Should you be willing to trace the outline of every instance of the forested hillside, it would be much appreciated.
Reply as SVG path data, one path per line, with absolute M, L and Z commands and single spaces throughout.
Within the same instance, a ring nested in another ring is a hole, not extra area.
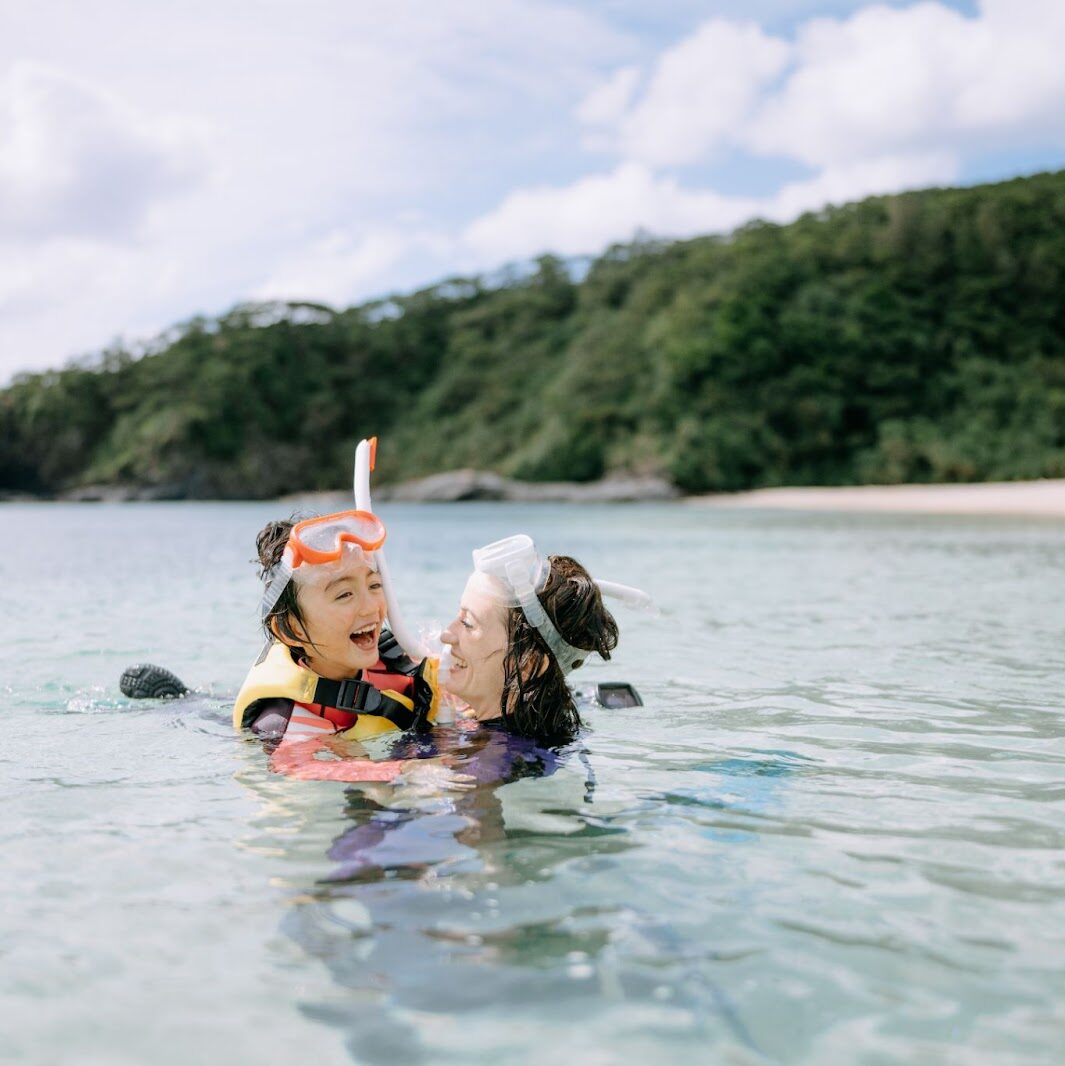
M 728 236 L 612 248 L 575 281 L 565 263 L 549 258 L 496 284 L 470 278 L 340 311 L 305 305 L 239 307 L 222 317 L 185 322 L 140 354 L 111 349 L 92 363 L 19 378 L 0 394 L 0 490 L 49 494 L 85 484 L 123 484 L 180 496 L 258 497 L 348 484 L 354 442 L 364 434 L 382 436 L 378 479 L 390 481 L 468 465 L 530 480 L 590 480 L 611 472 L 662 473 L 687 491 L 732 490 L 758 486 L 1065 477 L 1065 172 L 987 186 L 876 198 L 805 217 L 786 227 L 755 222 Z

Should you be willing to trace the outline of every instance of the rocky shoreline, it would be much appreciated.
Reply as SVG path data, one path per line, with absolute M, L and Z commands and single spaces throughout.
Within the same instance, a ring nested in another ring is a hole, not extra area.
M 492 502 L 599 503 L 663 502 L 681 499 L 682 492 L 665 479 L 649 477 L 612 477 L 589 483 L 567 482 L 526 482 L 506 478 L 492 472 L 462 469 L 395 484 L 374 486 L 373 502 L 433 503 Z M 351 497 L 339 493 L 296 493 L 283 496 L 281 501 L 293 505 L 314 506 L 320 509 L 350 507 Z
M 878 513 L 1040 516 L 1065 519 L 1065 478 L 1019 482 L 915 485 L 875 485 L 832 487 L 771 488 L 735 493 L 719 493 L 686 497 L 666 479 L 647 477 L 614 477 L 588 483 L 563 482 L 539 483 L 516 481 L 490 472 L 462 469 L 393 485 L 375 486 L 375 502 L 446 503 L 477 501 L 562 503 L 616 503 L 681 501 L 687 505 L 725 508 Z M 52 497 L 39 497 L 24 493 L 0 493 L 0 502 L 41 502 L 44 498 L 61 502 L 144 502 L 204 499 L 181 485 L 147 486 L 121 485 L 82 486 Z M 284 495 L 278 502 L 325 512 L 351 506 L 351 496 L 341 492 L 309 492 Z
M 462 469 L 390 486 L 386 485 L 374 490 L 374 499 L 398 502 L 449 502 L 482 501 L 537 502 L 657 502 L 676 499 L 682 496 L 680 490 L 665 479 L 653 477 L 615 477 L 587 483 L 567 482 L 525 482 L 506 478 L 490 472 Z
M 527 482 L 506 478 L 488 471 L 461 469 L 392 485 L 386 484 L 373 487 L 373 500 L 390 502 L 445 503 L 476 501 L 591 503 L 659 502 L 679 499 L 683 494 L 666 479 L 653 477 L 610 477 L 594 482 Z M 79 486 L 51 496 L 37 496 L 25 493 L 0 493 L 0 501 L 13 502 L 149 502 L 191 500 L 211 498 L 193 490 L 193 486 L 177 484 L 146 486 L 121 483 Z M 340 492 L 295 492 L 279 498 L 288 503 L 313 502 L 317 506 L 335 503 L 338 508 L 350 504 L 350 496 Z

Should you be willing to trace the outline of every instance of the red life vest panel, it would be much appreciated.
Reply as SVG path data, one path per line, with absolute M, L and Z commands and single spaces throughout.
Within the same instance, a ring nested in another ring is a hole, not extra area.
M 414 689 L 414 677 L 403 674 L 392 672 L 384 660 L 379 658 L 377 664 L 362 671 L 362 680 L 368 682 L 380 691 L 390 691 L 413 699 Z M 352 728 L 360 716 L 355 712 L 325 705 L 294 701 L 294 705 L 302 708 L 333 723 L 341 731 Z

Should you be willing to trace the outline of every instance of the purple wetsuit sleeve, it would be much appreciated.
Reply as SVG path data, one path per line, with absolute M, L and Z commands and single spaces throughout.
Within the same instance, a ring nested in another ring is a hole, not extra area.
M 293 701 L 285 698 L 276 698 L 259 701 L 255 708 L 255 716 L 249 724 L 250 730 L 259 738 L 265 740 L 273 740 L 280 739 L 284 734 L 288 726 L 293 707 Z

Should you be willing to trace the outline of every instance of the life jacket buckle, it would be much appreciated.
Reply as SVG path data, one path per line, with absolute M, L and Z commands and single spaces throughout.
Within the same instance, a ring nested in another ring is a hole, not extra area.
M 335 706 L 343 710 L 348 710 L 358 713 L 373 713 L 378 710 L 382 702 L 380 692 L 370 683 L 356 679 L 344 679 L 339 682 Z

